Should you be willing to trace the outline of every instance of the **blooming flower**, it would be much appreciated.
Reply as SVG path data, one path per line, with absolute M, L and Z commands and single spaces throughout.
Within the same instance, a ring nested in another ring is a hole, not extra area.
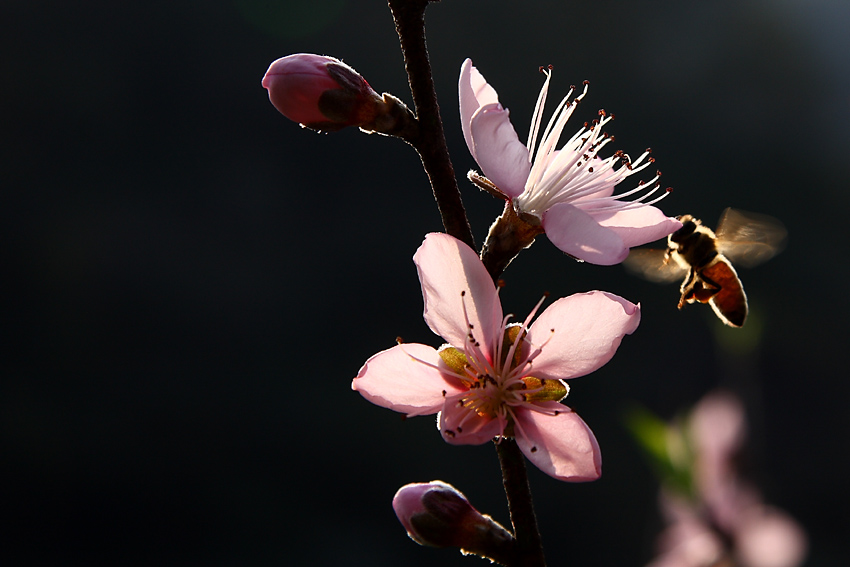
M 454 444 L 479 444 L 504 436 L 514 436 L 520 449 L 537 467 L 557 479 L 573 481 L 595 480 L 601 473 L 601 458 L 596 438 L 581 418 L 559 402 L 569 391 L 563 380 L 588 374 L 605 364 L 614 354 L 624 335 L 633 333 L 641 319 L 639 307 L 615 295 L 598 291 L 575 295 L 555 301 L 531 324 L 540 302 L 521 325 L 508 325 L 509 316 L 503 317 L 498 291 L 476 253 L 458 240 L 445 234 L 429 234 L 415 255 L 424 301 L 424 318 L 431 329 L 449 343 L 438 350 L 422 344 L 401 344 L 370 357 L 351 385 L 372 403 L 412 416 L 438 413 L 438 427 L 445 441 Z
M 497 94 L 468 59 L 462 65 L 459 82 L 460 115 L 463 132 L 468 148 L 486 176 L 512 204 L 518 213 L 530 215 L 541 223 L 550 241 L 561 250 L 581 260 L 600 265 L 613 265 L 624 260 L 630 248 L 662 238 L 682 226 L 676 219 L 667 217 L 652 205 L 668 193 L 647 201 L 658 189 L 658 175 L 630 191 L 614 196 L 614 187 L 628 177 L 650 166 L 653 161 L 648 150 L 633 161 L 620 150 L 604 160 L 598 156 L 599 151 L 613 139 L 602 132 L 602 127 L 614 117 L 600 111 L 601 120 L 586 124 L 557 151 L 556 146 L 571 114 L 588 90 L 571 100 L 574 87 L 561 102 L 543 133 L 538 148 L 537 143 L 551 72 L 545 69 L 546 79 L 537 101 L 527 143 L 521 143 L 509 119 L 509 111 L 499 103 Z

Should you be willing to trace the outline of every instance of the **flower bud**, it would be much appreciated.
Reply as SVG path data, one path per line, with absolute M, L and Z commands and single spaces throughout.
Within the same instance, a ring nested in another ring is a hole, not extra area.
M 321 131 L 335 131 L 348 126 L 359 126 L 373 122 L 382 99 L 356 71 L 335 58 L 311 54 L 301 53 L 287 56 L 272 62 L 261 83 L 268 91 L 270 101 L 284 116 L 309 128 Z
M 493 559 L 506 558 L 514 552 L 514 540 L 513 535 L 488 516 L 480 513 L 469 503 L 465 496 L 450 485 L 440 481 L 433 481 L 428 483 L 415 483 L 406 485 L 400 488 L 393 499 L 393 507 L 397 516 L 411 538 L 419 544 L 437 547 L 458 547 L 467 552 Z
M 274 61 L 265 74 L 262 84 L 268 91 L 270 101 L 283 115 L 307 128 L 322 132 L 336 131 L 348 126 L 356 126 L 367 132 L 376 132 L 409 140 L 418 134 L 418 124 L 413 114 L 403 102 L 389 94 L 378 95 L 363 77 L 352 68 L 333 57 L 302 53 L 287 56 Z

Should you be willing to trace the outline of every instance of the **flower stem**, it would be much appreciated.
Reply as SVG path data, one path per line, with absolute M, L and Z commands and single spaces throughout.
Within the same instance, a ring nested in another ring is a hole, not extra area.
M 500 439 L 496 446 L 497 452 L 500 462 L 503 478 L 503 483 L 507 496 L 512 524 L 517 543 L 516 561 L 509 567 L 545 567 L 546 564 L 533 506 L 524 458 L 514 439 Z
M 545 558 L 533 505 L 524 457 L 513 438 L 504 438 L 495 443 L 500 462 L 504 486 L 517 545 L 515 561 L 510 563 L 510 567 L 546 567 Z M 504 211 L 491 228 L 482 253 L 482 260 L 492 279 L 496 281 L 513 258 L 524 248 L 532 244 L 536 235 L 542 232 L 541 228 L 522 221 L 515 213 L 510 203 L 507 203 Z
M 424 12 L 430 0 L 387 0 L 393 16 L 400 42 L 416 113 L 420 127 L 417 135 L 405 138 L 419 153 L 424 168 L 430 180 L 433 192 L 446 232 L 464 242 L 475 249 L 472 233 L 461 198 L 445 139 L 425 38 Z
M 400 42 L 419 126 L 418 133 L 405 138 L 418 152 L 431 184 L 446 232 L 475 249 L 472 233 L 463 205 L 445 139 L 425 38 L 424 11 L 431 0 L 388 0 Z M 531 497 L 524 457 L 513 439 L 503 439 L 497 446 L 509 508 L 517 542 L 517 558 L 510 562 L 510 567 L 546 567 Z M 497 279 L 506 263 L 490 275 Z
M 481 253 L 482 262 L 495 282 L 499 276 L 515 257 L 525 248 L 529 247 L 534 241 L 536 236 L 544 232 L 539 222 L 533 224 L 522 219 L 515 211 L 510 201 L 508 201 L 501 216 L 492 225 Z

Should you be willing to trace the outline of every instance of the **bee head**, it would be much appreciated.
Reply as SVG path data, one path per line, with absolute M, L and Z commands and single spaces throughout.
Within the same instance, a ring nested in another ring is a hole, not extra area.
M 692 215 L 687 214 L 676 217 L 682 224 L 681 228 L 669 235 L 669 241 L 672 242 L 679 243 L 687 237 L 694 233 L 701 224 L 699 220 L 694 218 Z

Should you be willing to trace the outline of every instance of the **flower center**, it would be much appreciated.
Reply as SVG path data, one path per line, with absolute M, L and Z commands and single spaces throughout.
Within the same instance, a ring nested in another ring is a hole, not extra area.
M 542 116 L 551 77 L 551 70 L 540 69 L 547 75 L 537 102 L 531 124 L 527 146 L 532 167 L 523 192 L 514 201 L 517 210 L 542 218 L 543 213 L 555 204 L 581 201 L 581 208 L 594 212 L 623 210 L 644 204 L 652 204 L 666 196 L 666 192 L 648 202 L 643 202 L 660 188 L 657 182 L 661 172 L 647 182 L 641 182 L 636 189 L 619 195 L 611 195 L 614 186 L 626 178 L 651 165 L 654 161 L 648 149 L 633 161 L 622 150 L 605 159 L 598 157 L 599 150 L 615 139 L 601 130 L 615 116 L 599 110 L 600 118 L 586 124 L 557 151 L 556 146 L 570 116 L 587 93 L 589 83 L 585 80 L 583 92 L 573 99 L 574 86 L 559 104 L 544 131 L 535 153 L 536 142 L 542 121 Z M 632 197 L 631 201 L 620 201 L 625 197 Z
M 501 344 L 496 346 L 494 356 L 487 358 L 470 332 L 464 352 L 447 344 L 439 350 L 439 355 L 451 370 L 451 375 L 462 381 L 468 390 L 457 400 L 459 404 L 480 416 L 504 420 L 512 416 L 512 408 L 519 406 L 548 401 L 560 401 L 568 394 L 568 386 L 562 380 L 548 380 L 529 376 L 533 358 L 541 352 L 540 347 L 532 353 L 527 338 L 526 324 L 507 325 L 507 316 L 503 321 L 500 329 L 502 338 Z M 538 303 L 529 319 L 538 308 Z

